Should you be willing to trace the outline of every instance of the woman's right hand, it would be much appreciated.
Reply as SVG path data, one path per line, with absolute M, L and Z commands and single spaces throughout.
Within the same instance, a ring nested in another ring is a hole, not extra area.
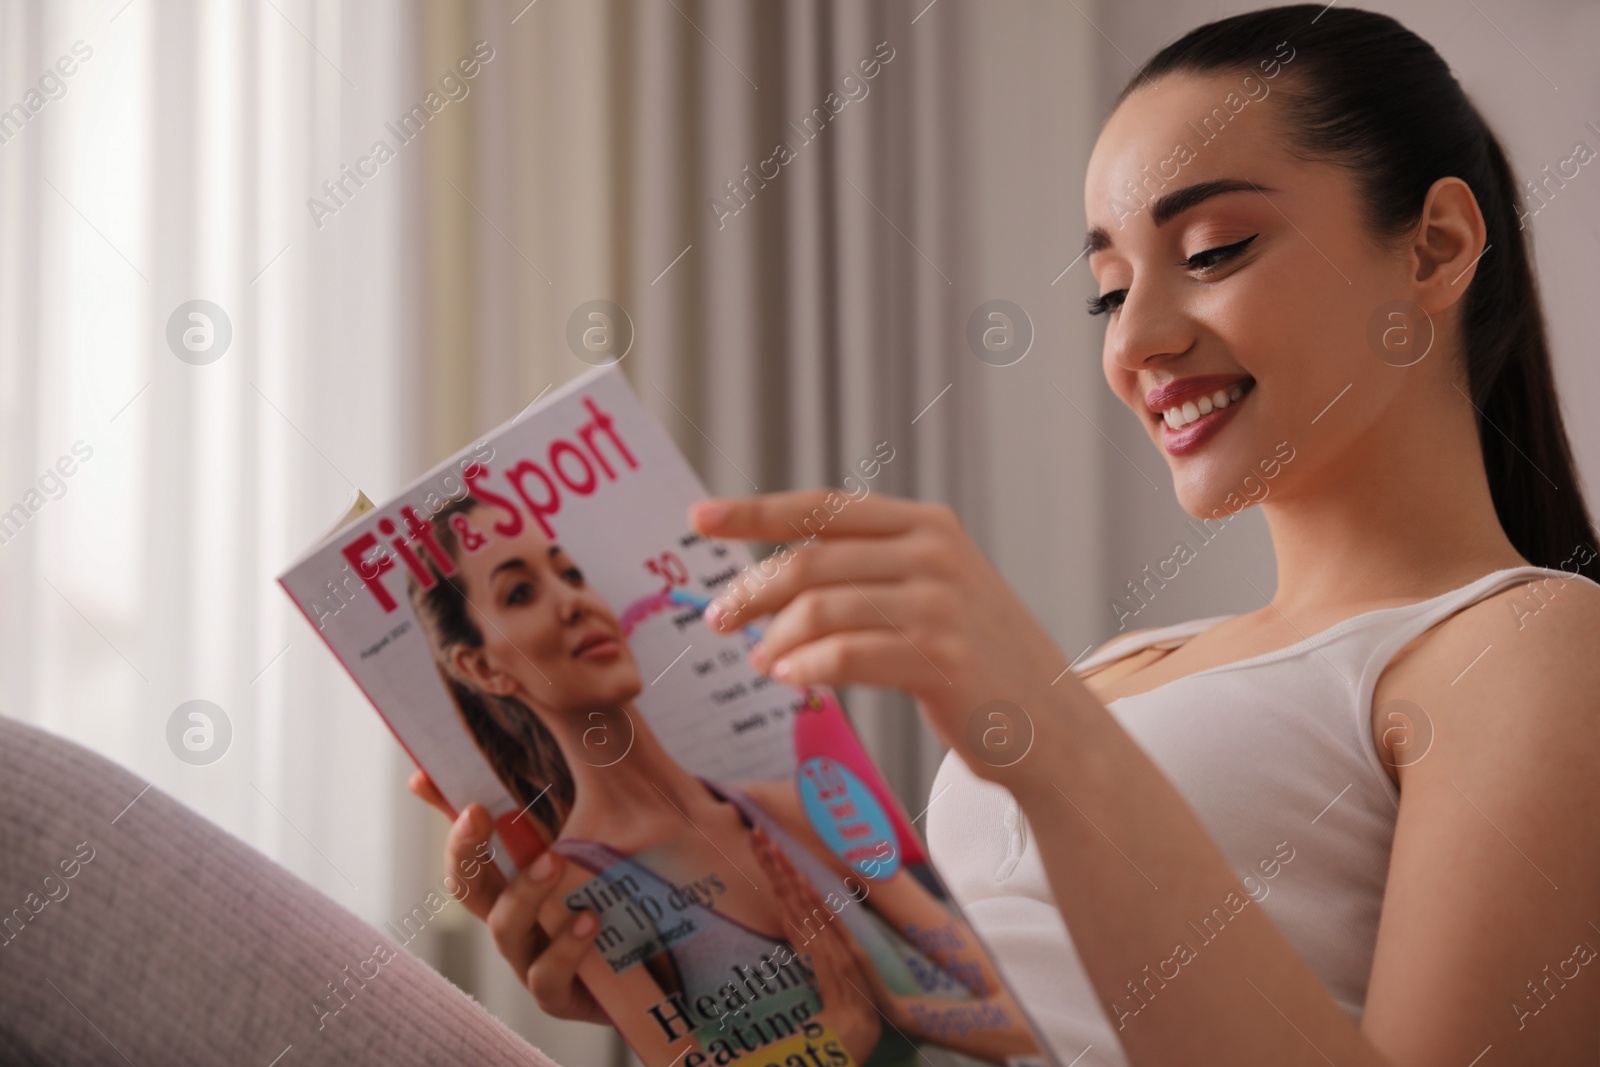
M 592 946 L 599 927 L 592 912 L 568 909 L 555 894 L 567 861 L 550 849 L 508 882 L 495 863 L 482 861 L 492 836 L 492 819 L 481 804 L 471 804 L 457 816 L 425 773 L 418 769 L 407 783 L 408 790 L 453 820 L 444 850 L 445 867 L 451 876 L 467 887 L 456 899 L 488 926 L 501 953 L 509 962 L 542 1010 L 554 1017 L 611 1026 L 611 1022 L 576 974 L 579 962 Z M 555 930 L 554 937 L 546 935 L 545 927 Z
M 884 990 L 873 962 L 842 921 L 835 921 L 834 909 L 828 908 L 812 884 L 759 825 L 750 830 L 754 851 L 786 916 L 786 926 L 797 931 L 809 931 L 817 915 L 827 916 L 820 929 L 804 942 L 817 983 L 821 1009 L 819 1017 L 834 1031 L 854 1064 L 864 1064 L 881 1039 L 884 1017 L 869 991 Z M 799 952 L 801 944 L 792 945 Z

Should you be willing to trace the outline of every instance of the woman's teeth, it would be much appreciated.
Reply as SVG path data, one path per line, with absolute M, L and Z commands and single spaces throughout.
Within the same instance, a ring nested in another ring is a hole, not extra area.
M 1187 401 L 1180 406 L 1167 409 L 1162 414 L 1162 418 L 1171 429 L 1179 429 L 1216 410 L 1226 408 L 1231 403 L 1240 400 L 1244 393 L 1242 385 L 1236 385 L 1227 390 L 1219 389 L 1209 396 L 1202 396 L 1196 401 Z

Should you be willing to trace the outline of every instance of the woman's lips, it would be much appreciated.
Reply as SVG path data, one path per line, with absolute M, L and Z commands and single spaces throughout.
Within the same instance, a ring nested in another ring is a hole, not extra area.
M 1231 401 L 1226 407 L 1217 408 L 1176 430 L 1158 415 L 1162 445 L 1169 455 L 1180 456 L 1195 452 L 1220 431 L 1234 416 L 1238 408 L 1248 401 L 1253 390 L 1253 381 L 1239 399 Z
M 620 645 L 615 639 L 605 638 L 600 640 L 587 643 L 573 654 L 574 658 L 590 660 L 606 660 L 616 657 L 620 652 Z

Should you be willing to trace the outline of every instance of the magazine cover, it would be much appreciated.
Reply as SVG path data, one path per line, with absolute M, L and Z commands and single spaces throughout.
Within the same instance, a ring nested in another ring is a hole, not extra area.
M 584 374 L 376 508 L 362 498 L 340 526 L 278 579 L 453 808 L 482 802 L 495 820 L 495 860 L 509 876 L 548 848 L 568 859 L 560 899 L 599 920 L 578 976 L 646 1067 L 702 1067 L 744 1061 L 751 1067 L 887 1067 L 919 1060 L 1035 1067 L 1056 1063 L 938 878 L 915 832 L 827 688 L 790 688 L 754 670 L 745 655 L 760 629 L 714 634 L 700 619 L 707 603 L 754 561 L 745 544 L 705 539 L 687 527 L 688 505 L 708 495 L 687 462 L 614 365 Z M 691 820 L 672 797 L 701 800 Z

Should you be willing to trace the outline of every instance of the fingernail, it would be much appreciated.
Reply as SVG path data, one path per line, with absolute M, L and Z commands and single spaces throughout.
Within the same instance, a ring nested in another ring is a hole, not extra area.
M 768 673 L 770 676 L 779 681 L 786 681 L 791 672 L 791 664 L 785 659 L 779 659 L 771 668 Z
M 763 650 L 759 641 L 748 649 L 747 658 L 750 664 L 758 670 L 761 670 Z
M 598 922 L 593 912 L 585 909 L 574 921 L 572 928 L 573 933 L 578 936 L 586 936 L 592 934 L 597 927 Z
M 719 624 L 724 613 L 724 609 L 719 601 L 713 600 L 708 605 L 704 614 L 704 619 L 708 627 L 715 629 L 719 628 Z
M 553 870 L 554 864 L 551 854 L 547 851 L 540 854 L 529 867 L 530 876 L 536 881 L 544 881 L 550 876 Z
M 457 834 L 464 835 L 470 831 L 472 821 L 470 817 L 471 811 L 471 807 L 460 810 L 453 824 L 452 831 Z

